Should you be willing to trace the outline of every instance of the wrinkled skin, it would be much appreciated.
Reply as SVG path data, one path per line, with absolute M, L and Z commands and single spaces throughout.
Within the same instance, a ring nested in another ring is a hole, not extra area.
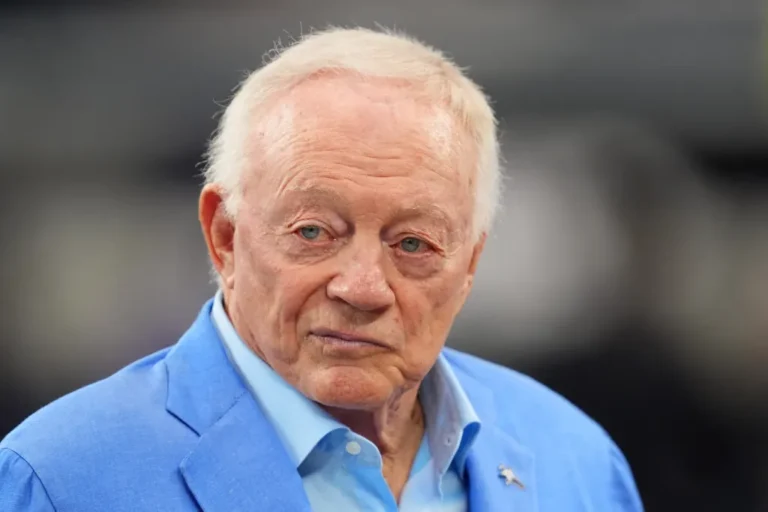
M 334 76 L 308 80 L 281 96 L 254 120 L 241 184 L 242 200 L 234 218 L 226 216 L 223 191 L 215 185 L 205 186 L 200 199 L 200 217 L 212 261 L 220 274 L 228 314 L 241 338 L 285 380 L 358 433 L 371 439 L 383 453 L 385 474 L 396 496 L 404 484 L 425 427 L 417 397 L 418 385 L 436 361 L 454 319 L 468 295 L 484 239 L 471 236 L 476 154 L 468 133 L 438 105 L 431 104 L 410 85 L 391 81 Z

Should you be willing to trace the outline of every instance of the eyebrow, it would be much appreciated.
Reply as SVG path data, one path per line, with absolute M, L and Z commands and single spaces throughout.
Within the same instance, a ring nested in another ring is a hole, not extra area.
M 417 205 L 404 209 L 397 217 L 400 220 L 406 220 L 418 217 L 427 217 L 437 220 L 446 225 L 449 225 L 454 220 L 448 213 L 448 212 L 438 206 L 434 205 L 417 204 Z
M 334 189 L 326 187 L 311 187 L 303 186 L 301 187 L 294 187 L 286 190 L 285 195 L 289 197 L 294 196 L 306 196 L 306 199 L 302 198 L 303 203 L 315 206 L 323 206 L 329 203 L 337 205 L 343 201 L 343 196 Z
M 345 197 L 341 194 L 332 188 L 324 187 L 299 186 L 286 190 L 286 196 L 301 197 L 301 202 L 302 206 L 316 207 L 326 207 L 331 206 L 338 208 L 345 203 Z M 447 227 L 461 219 L 454 219 L 445 209 L 433 204 L 422 204 L 416 203 L 405 207 L 394 214 L 394 221 L 401 222 L 423 217 L 435 220 Z

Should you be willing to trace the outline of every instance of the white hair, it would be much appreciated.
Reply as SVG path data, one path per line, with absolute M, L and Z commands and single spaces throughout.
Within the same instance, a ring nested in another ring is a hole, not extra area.
M 467 130 L 475 144 L 478 157 L 473 181 L 475 185 L 475 204 L 472 228 L 475 237 L 489 230 L 499 205 L 501 182 L 498 143 L 494 113 L 481 89 L 463 74 L 462 70 L 439 51 L 402 34 L 358 28 L 350 29 L 334 28 L 306 35 L 285 49 L 277 48 L 267 55 L 269 62 L 244 80 L 225 111 L 209 146 L 205 175 L 206 183 L 218 184 L 226 194 L 225 207 L 228 214 L 234 217 L 241 199 L 240 176 L 246 166 L 246 148 L 254 111 L 265 108 L 274 96 L 291 88 L 305 79 L 324 71 L 347 71 L 361 76 L 401 79 L 414 83 Z M 277 119 L 268 126 L 283 125 L 282 120 Z

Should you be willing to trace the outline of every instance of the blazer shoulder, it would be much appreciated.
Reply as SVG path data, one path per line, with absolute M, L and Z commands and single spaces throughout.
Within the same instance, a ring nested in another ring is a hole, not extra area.
M 509 434 L 535 454 L 538 464 L 542 469 L 540 476 L 544 487 L 560 488 L 575 475 L 579 475 L 584 494 L 593 503 L 595 510 L 614 510 L 624 512 L 641 512 L 643 508 L 630 468 L 622 452 L 607 432 L 594 420 L 564 397 L 528 376 L 488 361 L 453 350 L 448 350 L 445 355 L 471 399 L 482 389 L 483 395 L 493 397 L 482 406 L 493 410 L 477 410 L 482 422 L 493 417 L 494 426 Z
M 449 349 L 444 354 L 458 375 L 462 385 L 470 387 L 479 385 L 491 391 L 493 395 L 498 421 L 515 425 L 515 429 L 525 438 L 529 434 L 547 432 L 553 435 L 566 432 L 569 436 L 577 435 L 584 441 L 591 441 L 606 446 L 610 443 L 609 436 L 600 425 L 579 408 L 563 396 L 527 375 L 472 355 Z
M 143 437 L 145 441 L 157 436 L 152 429 L 171 418 L 165 409 L 167 390 L 167 377 L 164 361 L 168 348 L 139 360 L 102 380 L 84 387 L 54 401 L 31 415 L 0 442 L 0 448 L 7 448 L 19 454 L 42 475 L 49 468 L 54 471 L 66 467 L 74 461 L 85 461 L 91 456 L 97 458 L 108 455 L 120 446 L 127 446 Z

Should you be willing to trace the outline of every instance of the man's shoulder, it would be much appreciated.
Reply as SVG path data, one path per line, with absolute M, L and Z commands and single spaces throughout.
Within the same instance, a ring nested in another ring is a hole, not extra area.
M 142 359 L 124 368 L 107 378 L 79 389 L 47 405 L 29 417 L 0 442 L 0 448 L 6 448 L 20 454 L 36 471 L 45 473 L 47 468 L 55 471 L 57 467 L 70 467 L 73 460 L 82 461 L 91 457 L 102 459 L 126 450 L 133 451 L 138 447 L 152 445 L 151 440 L 159 435 L 159 430 L 166 430 L 167 426 L 175 423 L 165 409 L 167 394 L 167 377 L 164 361 L 169 349 L 165 349 Z M 77 465 L 81 467 L 88 467 L 84 464 Z
M 445 355 L 465 388 L 483 387 L 493 395 L 494 416 L 501 427 L 509 425 L 522 438 L 558 437 L 559 435 L 578 436 L 582 442 L 591 441 L 604 445 L 611 442 L 607 434 L 599 424 L 566 398 L 529 376 L 514 370 L 469 354 L 448 349 Z M 484 411 L 477 411 L 481 416 Z
M 537 463 L 541 505 L 547 504 L 554 509 L 562 505 L 555 499 L 563 493 L 566 486 L 575 486 L 573 494 L 587 496 L 597 510 L 622 510 L 643 511 L 642 505 L 627 461 L 607 432 L 595 421 L 564 397 L 528 376 L 482 359 L 449 349 L 445 355 L 470 398 L 482 397 L 474 404 L 484 426 L 486 421 L 513 438 L 535 456 Z M 583 476 L 576 482 L 572 477 L 577 473 Z

